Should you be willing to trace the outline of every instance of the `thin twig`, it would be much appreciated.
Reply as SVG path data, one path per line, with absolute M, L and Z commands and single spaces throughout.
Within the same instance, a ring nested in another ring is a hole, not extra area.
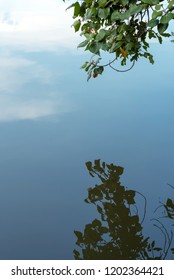
M 146 214 L 147 204 L 147 200 L 145 196 L 141 193 L 137 191 L 134 191 L 143 197 L 144 199 L 144 212 L 142 220 L 140 224 L 142 225 L 144 221 Z
M 135 65 L 135 61 L 134 59 L 133 63 L 130 68 L 129 68 L 125 70 L 120 70 L 115 68 L 111 65 L 109 65 L 112 69 L 118 72 L 127 72 L 131 70 L 134 66 Z
M 114 59 L 106 64 L 101 65 L 97 65 L 99 64 L 92 61 L 91 64 L 95 65 L 93 66 L 101 67 L 105 67 L 109 66 L 116 61 L 117 58 L 114 58 Z
M 158 220 L 154 218 L 155 219 L 151 219 L 159 223 L 161 227 L 160 227 L 156 225 L 153 225 L 159 228 L 165 237 L 165 241 L 164 252 L 164 258 L 162 259 L 165 259 L 167 255 L 172 242 L 173 236 L 173 232 L 171 232 L 171 239 L 170 237 L 168 233 L 168 232 L 163 224 Z M 168 246 L 166 250 L 167 243 L 167 239 L 168 241 Z
M 174 189 L 174 186 L 170 185 L 172 184 L 166 184 L 169 186 L 173 189 Z

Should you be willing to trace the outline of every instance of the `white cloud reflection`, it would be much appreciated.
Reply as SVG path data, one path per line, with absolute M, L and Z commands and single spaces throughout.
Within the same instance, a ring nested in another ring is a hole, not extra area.
M 18 56 L 14 57 L 11 55 L 5 55 L 0 58 L 0 122 L 4 121 L 25 120 L 29 120 L 40 119 L 44 117 L 56 116 L 61 113 L 68 112 L 72 110 L 72 105 L 69 104 L 69 102 L 61 92 L 55 88 L 54 84 L 55 80 L 50 69 L 45 65 L 40 64 L 36 61 L 34 61 Z
M 14 121 L 19 120 L 33 120 L 38 119 L 56 114 L 60 105 L 60 104 L 54 102 L 49 99 L 48 100 L 44 99 L 40 100 L 24 100 L 24 101 L 19 98 L 15 96 L 8 96 L 0 95 L 0 122 Z
M 43 51 L 48 53 L 53 52 L 60 54 L 65 54 L 71 50 L 72 52 L 76 50 L 78 36 L 75 36 L 73 29 L 71 27 L 72 21 L 71 11 L 65 11 L 67 5 L 61 0 L 0 0 L 0 90 L 0 122 L 19 120 L 34 120 L 49 116 L 53 116 L 71 110 L 70 106 L 63 96 L 61 92 L 55 92 L 52 86 L 54 83 L 54 73 L 48 68 L 46 63 L 38 62 L 36 54 L 34 60 L 28 58 L 26 54 L 33 52 L 39 53 Z M 43 85 L 49 89 L 42 92 Z M 63 70 L 58 68 L 56 72 Z M 36 89 L 34 83 L 38 84 Z M 38 89 L 40 85 L 41 90 Z
M 66 11 L 67 4 L 66 4 L 61 0 L 24 0 L 12 0 L 4 1 L 0 0 L 0 33 L 1 39 L 0 46 L 7 46 L 7 44 L 9 48 L 16 48 L 21 49 L 27 51 L 48 50 L 55 51 L 62 51 L 66 49 L 72 49 L 76 48 L 79 38 L 74 32 L 71 26 L 73 22 L 72 15 L 72 11 Z
M 35 61 L 30 60 L 23 57 L 10 55 L 4 55 L 0 56 L 0 94 L 4 92 L 9 93 L 14 92 L 18 90 L 26 84 L 35 80 L 43 84 L 47 84 L 51 83 L 51 74 L 49 70 Z

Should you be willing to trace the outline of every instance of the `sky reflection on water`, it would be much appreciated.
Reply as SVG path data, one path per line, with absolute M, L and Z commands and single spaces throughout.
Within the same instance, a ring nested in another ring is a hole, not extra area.
M 174 118 L 173 76 L 172 72 L 173 66 L 172 55 L 174 46 L 170 43 L 165 43 L 162 47 L 154 43 L 152 47 L 155 59 L 155 66 L 150 65 L 143 60 L 136 64 L 131 72 L 122 74 L 107 70 L 101 78 L 94 79 L 87 83 L 85 74 L 79 67 L 90 56 L 79 51 L 71 51 L 67 49 L 64 53 L 42 50 L 29 50 L 25 51 L 19 48 L 8 52 L 1 45 L 0 112 L 0 218 L 1 223 L 0 240 L 0 259 L 72 259 L 75 242 L 74 229 L 83 229 L 85 224 L 93 219 L 95 211 L 83 202 L 87 194 L 87 188 L 96 182 L 89 177 L 85 167 L 85 161 L 97 159 L 123 166 L 125 170 L 121 180 L 125 186 L 138 190 L 148 197 L 149 203 L 149 212 L 157 206 L 159 201 L 173 194 L 167 183 L 174 184 L 173 172 L 174 160 L 174 132 L 173 128 Z

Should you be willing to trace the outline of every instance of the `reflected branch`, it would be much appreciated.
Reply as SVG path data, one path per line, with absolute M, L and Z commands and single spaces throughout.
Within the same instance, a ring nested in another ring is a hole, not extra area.
M 97 217 L 90 223 L 85 225 L 84 232 L 74 231 L 77 238 L 76 244 L 80 250 L 73 250 L 75 259 L 98 260 L 106 259 L 109 260 L 135 260 L 162 259 L 166 259 L 172 244 L 173 236 L 173 232 L 169 233 L 159 218 L 153 218 L 154 225 L 162 234 L 164 240 L 162 248 L 160 246 L 156 246 L 156 240 L 150 241 L 152 239 L 148 236 L 145 236 L 143 229 L 143 224 L 146 218 L 147 206 L 147 199 L 141 192 L 125 188 L 120 182 L 120 178 L 125 168 L 112 164 L 107 164 L 97 159 L 93 163 L 89 161 L 85 163 L 90 176 L 99 178 L 102 184 L 97 184 L 93 187 L 88 187 L 88 196 L 85 200 L 86 203 L 93 204 L 96 208 L 98 213 Z M 162 207 L 168 212 L 168 217 L 173 218 L 172 211 L 174 211 L 174 205 L 171 199 L 168 199 L 166 203 L 161 205 L 155 209 L 154 213 Z M 140 218 L 139 209 L 137 202 L 137 193 L 144 201 L 142 218 Z M 170 252 L 174 252 L 174 248 L 172 248 Z

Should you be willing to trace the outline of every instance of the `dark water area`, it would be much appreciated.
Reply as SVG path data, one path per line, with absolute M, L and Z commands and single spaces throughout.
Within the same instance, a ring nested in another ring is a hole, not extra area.
M 174 162 L 174 116 L 173 75 L 171 70 L 173 66 L 172 60 L 165 54 L 173 51 L 173 46 L 164 44 L 160 49 L 155 43 L 152 48 L 155 54 L 156 63 L 153 67 L 144 61 L 138 63 L 132 71 L 122 75 L 107 70 L 101 79 L 87 83 L 85 74 L 79 67 L 85 58 L 80 55 L 75 57 L 65 56 L 70 65 L 63 74 L 62 72 L 57 80 L 56 67 L 61 68 L 65 61 L 65 57 L 60 57 L 58 66 L 56 60 L 58 56 L 48 55 L 38 56 L 38 60 L 43 61 L 54 73 L 55 82 L 50 86 L 52 91 L 62 92 L 64 97 L 69 105 L 70 109 L 56 116 L 46 117 L 39 120 L 25 120 L 5 122 L 0 122 L 0 259 L 74 259 L 73 252 L 76 240 L 74 230 L 83 231 L 86 224 L 91 222 L 98 215 L 94 206 L 86 204 L 83 200 L 88 196 L 87 189 L 99 183 L 98 179 L 90 177 L 84 162 L 100 159 L 108 164 L 112 163 L 124 167 L 124 172 L 120 179 L 121 183 L 129 189 L 138 190 L 147 198 L 147 214 L 144 223 L 145 233 L 155 237 L 161 242 L 163 238 L 160 231 L 151 224 L 150 219 L 154 214 L 154 210 L 158 207 L 160 202 L 165 202 L 168 197 L 174 198 L 174 192 L 168 184 L 174 185 L 174 174 L 173 170 Z M 39 85 L 33 83 L 22 89 L 28 94 L 33 90 L 38 91 Z M 141 207 L 141 198 L 137 201 Z M 42 90 L 48 91 L 49 87 Z

